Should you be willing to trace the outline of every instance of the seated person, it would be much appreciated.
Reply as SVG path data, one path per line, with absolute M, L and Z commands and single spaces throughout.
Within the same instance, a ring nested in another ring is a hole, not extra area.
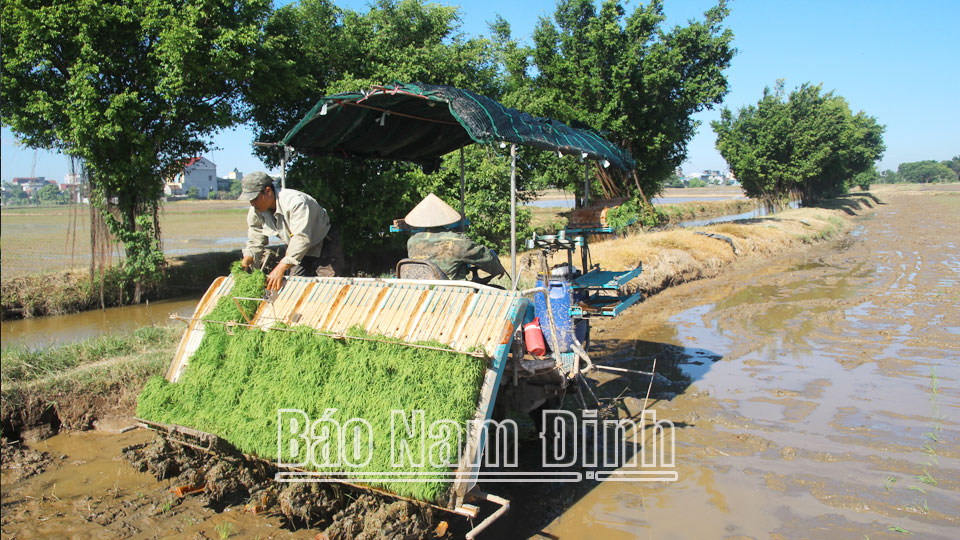
M 486 283 L 491 279 L 506 273 L 497 255 L 494 251 L 467 238 L 463 233 L 446 230 L 442 227 L 462 221 L 461 215 L 431 192 L 403 219 L 409 227 L 426 229 L 414 235 L 407 242 L 408 258 L 416 260 L 431 260 L 452 280 L 464 280 L 473 267 L 487 272 L 491 276 L 479 281 Z

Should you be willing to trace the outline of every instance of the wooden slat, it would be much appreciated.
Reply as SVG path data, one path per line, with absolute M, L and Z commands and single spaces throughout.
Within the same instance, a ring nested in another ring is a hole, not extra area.
M 465 352 L 480 346 L 491 355 L 503 335 L 503 321 L 518 293 L 489 289 L 480 290 L 454 285 L 435 286 L 404 282 L 354 280 L 350 278 L 316 278 L 290 277 L 272 301 L 262 301 L 253 323 L 265 329 L 279 322 L 294 326 L 306 325 L 326 333 L 342 333 L 359 326 L 371 334 L 388 336 L 411 342 L 433 341 L 449 346 L 456 350 Z M 223 278 L 211 286 L 195 313 L 195 319 L 208 314 L 220 298 L 228 294 L 233 284 L 232 278 Z M 202 338 L 202 324 L 197 323 L 189 327 L 178 347 L 177 358 L 187 358 L 194 352 L 189 347 Z M 168 378 L 175 376 L 175 367 L 172 362 L 167 374 Z

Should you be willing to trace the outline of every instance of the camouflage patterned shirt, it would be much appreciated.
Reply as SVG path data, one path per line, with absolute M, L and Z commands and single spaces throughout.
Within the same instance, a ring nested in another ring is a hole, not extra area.
M 496 253 L 492 250 L 474 242 L 461 233 L 453 232 L 421 232 L 412 236 L 407 242 L 408 258 L 422 260 L 431 260 L 452 280 L 465 280 L 470 271 L 470 267 L 474 266 L 492 275 L 498 275 L 506 273 Z

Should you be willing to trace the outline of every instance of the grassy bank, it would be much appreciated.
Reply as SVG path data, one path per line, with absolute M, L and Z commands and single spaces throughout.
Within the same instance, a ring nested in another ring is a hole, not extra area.
M 112 414 L 129 414 L 134 408 L 137 396 L 148 377 L 161 372 L 169 363 L 183 329 L 181 325 L 144 327 L 131 333 L 101 336 L 72 344 L 34 351 L 23 348 L 6 348 L 1 351 L 0 372 L 2 387 L 0 394 L 0 415 L 3 436 L 16 438 L 22 430 L 42 425 L 87 430 L 97 418 Z
M 621 270 L 643 265 L 643 273 L 625 286 L 628 292 L 642 291 L 649 296 L 667 287 L 689 281 L 715 276 L 734 261 L 760 257 L 768 257 L 794 250 L 801 246 L 833 237 L 851 227 L 853 217 L 869 211 L 881 202 L 874 194 L 867 192 L 846 195 L 811 207 L 792 209 L 768 216 L 700 227 L 636 233 L 603 241 L 590 241 L 591 262 L 606 270 Z M 722 204 L 727 209 L 736 208 L 733 203 L 744 203 L 749 205 L 746 209 L 718 214 L 740 213 L 754 209 L 752 201 L 719 201 L 714 203 L 682 203 L 683 210 L 670 212 L 676 222 L 703 218 L 707 216 L 690 216 L 689 211 L 698 212 L 701 205 L 708 209 Z M 532 287 L 538 267 L 537 252 L 527 252 L 520 255 L 518 262 L 522 288 Z M 548 262 L 552 265 L 565 262 L 566 253 L 558 253 Z M 506 268 L 510 268 L 509 253 L 501 258 Z M 579 262 L 579 253 L 574 257 Z
M 124 286 L 120 267 L 110 267 L 101 275 L 97 275 L 91 283 L 89 272 L 69 271 L 21 276 L 3 280 L 0 286 L 2 297 L 2 319 L 59 315 L 101 308 L 101 300 L 105 308 L 130 303 L 132 286 Z M 146 293 L 145 299 L 155 300 L 202 293 L 216 277 L 226 274 L 230 263 L 240 259 L 240 251 L 230 252 L 218 252 L 169 258 L 160 283 Z
M 755 201 L 747 199 L 738 199 L 734 200 L 700 201 L 656 206 L 663 217 L 663 226 L 678 225 L 685 221 L 704 219 L 715 217 L 740 214 L 754 210 L 758 206 Z M 569 209 L 558 207 L 550 207 L 528 206 L 531 211 L 531 228 L 538 234 L 553 234 L 566 226 Z M 635 234 L 641 231 L 637 230 L 627 231 Z
M 591 246 L 591 256 L 595 262 L 608 269 L 630 268 L 643 264 L 643 273 L 627 285 L 628 292 L 642 291 L 649 296 L 670 286 L 698 279 L 713 277 L 737 260 L 769 257 L 795 250 L 801 246 L 831 238 L 852 228 L 852 217 L 868 212 L 879 203 L 877 198 L 867 193 L 843 196 L 818 206 L 788 210 L 769 216 L 688 229 L 677 229 L 617 239 Z

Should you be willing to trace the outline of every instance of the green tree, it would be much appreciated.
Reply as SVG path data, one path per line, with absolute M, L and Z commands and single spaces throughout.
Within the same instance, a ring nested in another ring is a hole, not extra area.
M 194 200 L 199 199 L 199 190 L 196 186 L 192 186 L 186 190 L 185 196 L 189 199 L 193 199 Z
M 711 124 L 717 135 L 717 148 L 750 197 L 758 198 L 772 206 L 782 206 L 792 193 L 798 194 L 807 202 L 844 193 L 857 174 L 869 170 L 884 151 L 882 136 L 884 127 L 862 112 L 852 114 L 846 101 L 830 92 L 822 94 L 820 85 L 804 84 L 785 97 L 782 80 L 778 82 L 774 90 L 766 88 L 758 104 L 741 108 L 735 116 L 727 107 L 721 113 L 721 119 Z
M 902 163 L 898 166 L 898 175 L 902 182 L 917 183 L 950 182 L 956 181 L 957 177 L 953 170 L 944 164 L 933 160 L 927 160 L 923 161 Z
M 236 180 L 231 180 L 229 188 L 227 192 L 227 199 L 234 200 L 238 198 L 242 191 L 241 179 L 234 179 Z
M 955 156 L 950 160 L 946 160 L 941 163 L 946 166 L 952 170 L 959 179 L 960 177 L 960 156 Z
M 534 46 L 530 52 L 532 70 L 519 60 L 506 64 L 508 69 L 524 70 L 510 75 L 520 80 L 529 72 L 527 84 L 515 84 L 507 102 L 521 106 L 532 113 L 552 117 L 574 125 L 582 124 L 609 131 L 609 138 L 632 152 L 637 164 L 635 175 L 617 175 L 599 168 L 594 173 L 605 180 L 596 186 L 610 195 L 636 194 L 639 189 L 650 196 L 660 192 L 664 184 L 686 157 L 686 145 L 699 127 L 692 115 L 720 103 L 729 88 L 724 72 L 736 51 L 730 46 L 734 35 L 722 25 L 729 11 L 724 0 L 705 12 L 701 20 L 690 20 L 687 25 L 663 29 L 663 1 L 657 0 L 638 5 L 628 16 L 620 0 L 604 0 L 598 11 L 592 0 L 559 0 L 552 19 L 541 18 L 533 36 Z M 553 182 L 568 188 L 582 184 L 583 169 L 572 160 L 554 161 Z
M 875 167 L 872 166 L 866 170 L 856 174 L 853 180 L 853 184 L 857 185 L 863 191 L 868 191 L 873 183 L 879 183 L 880 179 L 880 176 Z
M 25 203 L 29 196 L 22 188 L 19 184 L 13 184 L 9 182 L 4 182 L 3 186 L 9 195 L 9 198 L 5 198 L 4 201 L 6 204 L 17 205 L 21 205 Z
M 91 200 L 99 207 L 111 232 L 125 244 L 128 277 L 136 283 L 134 301 L 139 301 L 141 289 L 156 274 L 149 270 L 159 251 L 157 209 L 164 179 L 184 157 L 199 155 L 207 149 L 210 134 L 235 122 L 241 112 L 241 88 L 248 84 L 252 70 L 250 59 L 260 45 L 262 23 L 270 9 L 270 0 L 142 0 L 138 1 L 80 0 L 65 2 L 50 0 L 8 0 L 2 5 L 2 123 L 11 127 L 21 141 L 31 147 L 55 149 L 84 160 L 92 188 Z
M 880 173 L 879 182 L 885 184 L 889 184 L 900 183 L 901 181 L 897 172 L 888 169 Z
M 37 196 L 40 202 L 47 203 L 55 203 L 62 202 L 63 198 L 57 185 L 53 184 L 46 184 L 38 190 Z
M 258 73 L 246 90 L 258 141 L 279 141 L 309 110 L 320 96 L 363 89 L 396 80 L 407 82 L 419 81 L 467 88 L 493 98 L 498 98 L 496 69 L 491 41 L 483 39 L 468 39 L 457 32 L 460 24 L 457 9 L 416 0 L 379 0 L 364 13 L 339 8 L 327 0 L 306 0 L 277 9 L 266 25 L 264 48 L 252 59 Z M 442 171 L 427 176 L 409 164 L 371 161 L 355 162 L 331 158 L 294 157 L 288 168 L 287 185 L 310 193 L 329 211 L 348 252 L 384 241 L 382 233 L 393 219 L 403 216 L 431 190 L 444 197 L 455 191 L 459 200 L 459 155 L 446 157 Z M 509 198 L 484 198 L 491 193 L 488 181 L 498 185 L 500 195 L 510 176 L 490 160 L 508 163 L 508 157 L 487 148 L 466 148 L 468 200 L 486 202 L 473 207 L 475 215 L 468 233 L 475 239 L 492 246 L 502 247 L 506 238 L 502 233 L 509 218 Z M 279 152 L 269 149 L 260 151 L 264 161 L 273 166 L 279 165 Z M 483 176 L 494 169 L 499 177 Z

